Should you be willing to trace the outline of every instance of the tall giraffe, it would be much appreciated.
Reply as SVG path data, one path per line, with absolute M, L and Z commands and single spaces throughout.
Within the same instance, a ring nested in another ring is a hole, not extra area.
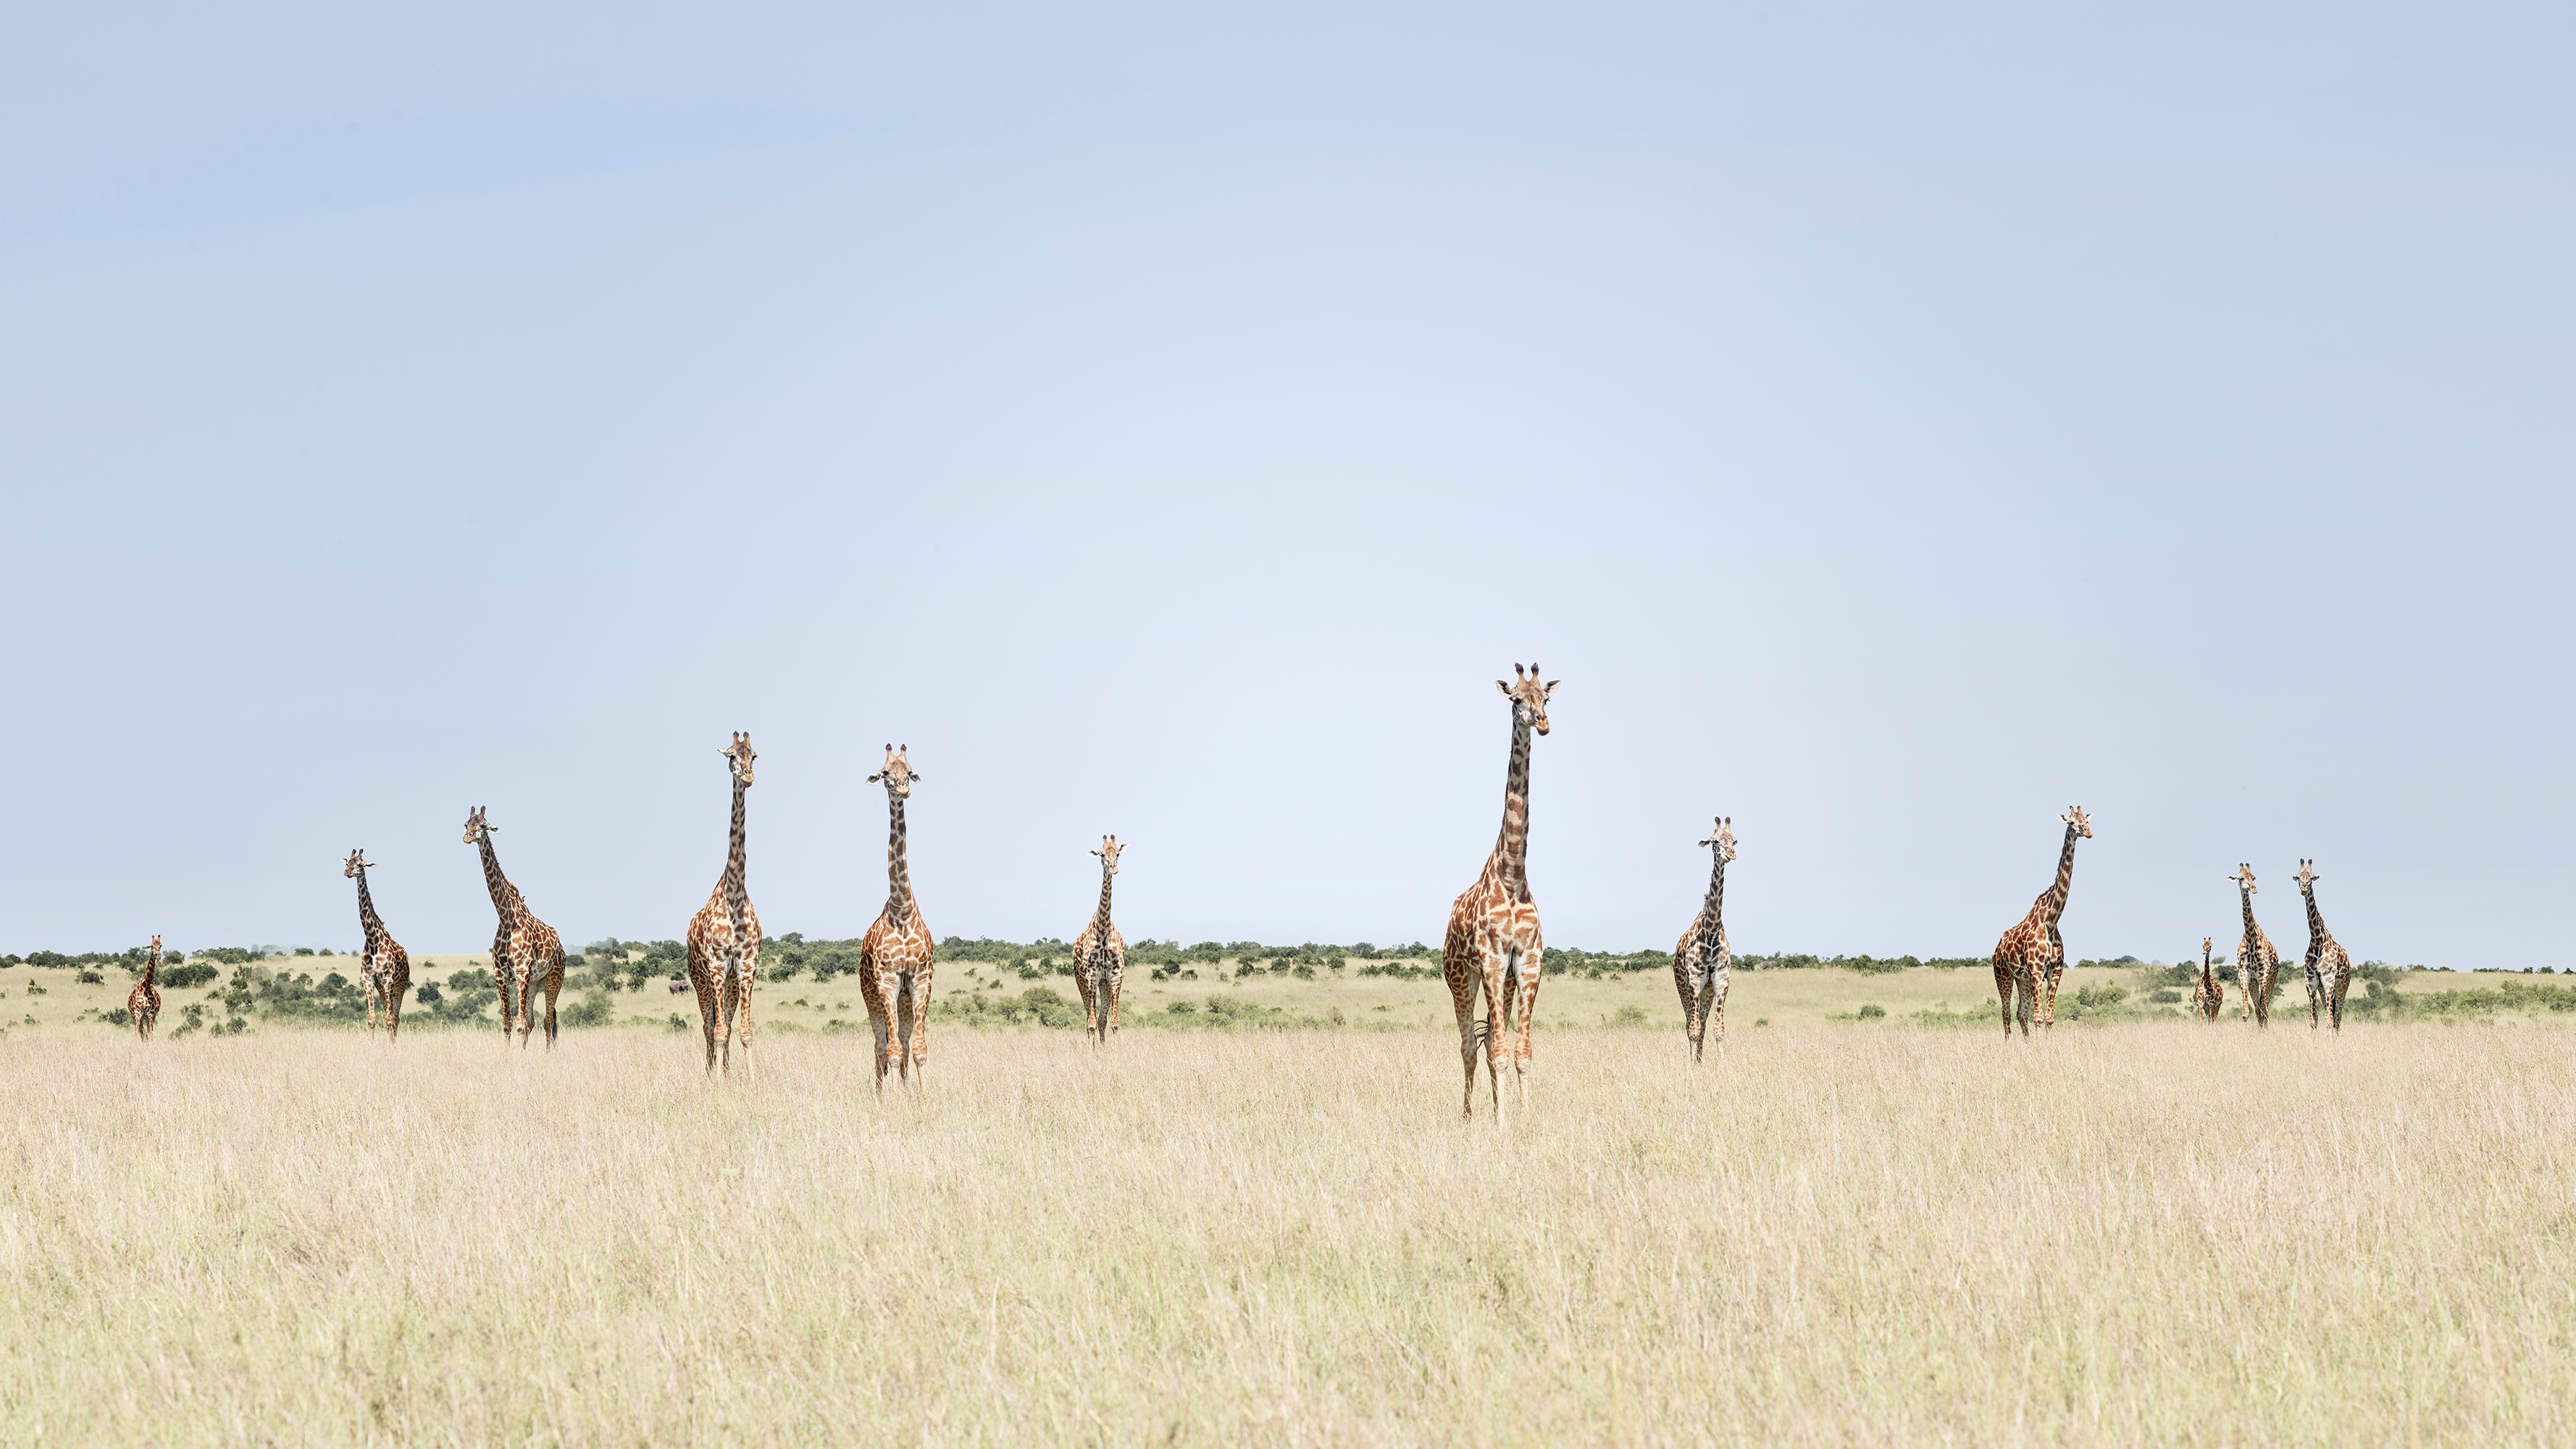
M 1499 1074 L 1507 1054 L 1514 1067 L 1521 1104 L 1526 1110 L 1531 1024 L 1543 963 L 1543 938 L 1526 871 L 1529 766 L 1532 736 L 1548 734 L 1547 704 L 1559 681 L 1541 683 L 1535 663 L 1525 673 L 1515 664 L 1515 683 L 1496 682 L 1498 691 L 1511 703 L 1512 730 L 1502 822 L 1498 839 L 1476 881 L 1455 899 L 1444 939 L 1444 973 L 1456 1013 L 1465 1078 L 1461 1117 L 1471 1118 L 1480 1038 L 1485 1048 L 1493 1111 L 1498 1125 L 1507 1125 Z M 1480 987 L 1488 1015 L 1481 1024 L 1473 1016 Z
M 1712 835 L 1698 844 L 1713 848 L 1713 871 L 1701 911 L 1679 940 L 1674 953 L 1674 978 L 1680 995 L 1692 1061 L 1701 1060 L 1704 1033 L 1713 1021 L 1722 1049 L 1725 1003 L 1731 976 L 1731 948 L 1721 919 L 1726 865 L 1736 858 L 1736 842 L 1731 830 L 1731 817 L 1719 817 Z
M 2240 863 L 2239 871 L 2229 878 L 2239 885 L 2244 928 L 2236 956 L 2240 989 L 2243 994 L 2241 1019 L 2252 1021 L 2259 1029 L 2268 1027 L 2268 1015 L 2279 966 L 2278 953 L 2255 919 L 2251 901 L 2258 888 L 2249 863 Z
M 2313 883 L 2322 878 L 2312 871 L 2313 861 L 2302 859 L 2297 877 L 2305 902 L 2309 933 L 2305 962 L 2312 1030 L 2316 1028 L 2320 1011 L 2327 1013 L 2333 1031 L 2339 1033 L 2345 998 L 2353 972 L 2350 956 L 2326 928 L 2314 898 Z
M 2058 867 L 2052 885 L 2037 898 L 2027 915 L 2001 937 L 1993 957 L 1994 978 L 2002 1005 L 2003 1027 L 2008 1039 L 2013 1033 L 2018 992 L 2018 1015 L 2023 1037 L 2028 1037 L 2035 1011 L 2042 1030 L 2053 1028 L 2055 996 L 2067 962 L 2059 925 L 2071 886 L 2072 867 L 2077 841 L 2093 836 L 2088 817 L 2079 805 L 2060 817 L 2066 828 Z
M 933 977 L 933 939 L 921 916 L 908 874 L 905 803 L 920 778 L 908 765 L 908 745 L 888 745 L 884 767 L 867 780 L 885 785 L 889 809 L 888 875 L 889 893 L 885 907 L 863 937 L 860 968 L 861 986 L 875 1037 L 876 1086 L 881 1095 L 891 1047 L 900 1084 L 918 1090 L 926 1081 L 926 1019 Z
M 708 1073 L 716 1070 L 720 1042 L 727 1073 L 737 1015 L 748 1080 L 753 1078 L 751 1001 L 763 936 L 745 884 L 746 842 L 746 794 L 753 783 L 755 754 L 745 732 L 736 732 L 723 750 L 732 779 L 732 806 L 726 867 L 709 901 L 693 917 L 687 930 L 687 974 L 700 1006 Z
M 515 1030 L 523 1049 L 535 1026 L 533 993 L 542 986 L 545 998 L 545 1033 L 551 1050 L 557 1038 L 557 1003 L 565 972 L 564 954 L 557 931 L 536 917 L 518 889 L 505 878 L 497 859 L 484 807 L 473 808 L 465 825 L 464 842 L 478 846 L 485 878 L 498 920 L 492 951 L 495 985 L 501 999 L 505 1042 Z
M 157 971 L 162 957 L 162 941 L 158 934 L 152 938 L 147 960 L 140 980 L 130 991 L 126 1006 L 140 1041 L 149 1043 L 163 1002 L 157 984 Z
M 1076 984 L 1085 1013 L 1086 1033 L 1096 1045 L 1102 1045 L 1118 1031 L 1118 1009 L 1126 957 L 1126 944 L 1111 919 L 1112 888 L 1123 846 L 1114 835 L 1103 837 L 1102 846 L 1089 852 L 1102 861 L 1102 885 L 1096 911 L 1074 942 L 1072 955 Z
M 355 849 L 344 859 L 344 877 L 357 881 L 357 897 L 364 942 L 361 955 L 361 982 L 367 998 L 368 1024 L 371 1034 L 377 1029 L 380 1006 L 389 1029 L 388 1042 L 398 1039 L 400 1010 L 410 985 L 407 952 L 392 937 L 373 906 L 365 872 L 375 866 L 363 858 L 363 850 Z
M 2192 986 L 2191 1012 L 2204 1023 L 2215 1023 L 2223 1009 L 2223 989 L 2215 977 L 2211 963 L 2213 943 L 2211 938 L 2203 938 L 2203 960 L 2199 976 Z

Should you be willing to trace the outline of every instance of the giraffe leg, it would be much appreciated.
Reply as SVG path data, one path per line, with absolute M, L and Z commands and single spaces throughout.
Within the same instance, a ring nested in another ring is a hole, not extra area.
M 515 1034 L 513 983 L 512 973 L 505 955 L 495 954 L 494 983 L 499 1002 L 499 1010 L 506 1046 Z
M 387 1017 L 388 1021 L 388 1042 L 398 1041 L 399 1021 L 403 988 L 397 988 L 388 993 Z
M 917 1093 L 926 1093 L 927 1023 L 932 981 L 931 970 L 926 965 L 914 981 L 912 1041 L 911 1054 L 914 1087 Z
M 1509 1017 L 1511 997 L 1502 960 L 1498 955 L 1487 959 L 1483 980 L 1485 1007 L 1484 1044 L 1491 1105 L 1498 1127 L 1508 1127 L 1501 1085 L 1501 1071 L 1509 1053 Z
M 756 1080 L 753 1064 L 752 1046 L 753 1040 L 752 998 L 757 968 L 750 961 L 739 964 L 737 972 L 737 991 L 739 999 L 739 1022 L 740 1040 L 745 1060 L 746 1083 Z
M 1999 1014 L 2001 1018 L 2004 1035 L 2009 1040 L 2013 1033 L 2015 990 L 2013 974 L 1999 955 L 1993 966 L 1993 976 L 2000 1000 Z
M 1087 1044 L 1099 1045 L 1099 1015 L 1093 968 L 1088 959 L 1077 963 L 1075 982 L 1084 1016 L 1084 1032 Z
M 1521 1109 L 1526 1113 L 1529 1099 L 1528 1079 L 1533 1059 L 1532 1035 L 1541 971 L 1538 958 L 1534 955 L 1523 959 L 1519 970 L 1515 1014 L 1517 1030 L 1514 1046 L 1514 1064 Z
M 715 995 L 717 1003 L 717 1019 L 714 1033 L 720 1062 L 726 1075 L 730 1074 L 730 1061 L 735 1023 L 736 1007 L 734 996 L 734 984 L 730 976 L 730 966 L 720 967 L 715 983 Z
M 2319 1015 L 2321 1003 L 2321 989 L 2318 971 L 2313 967 L 2308 967 L 2305 973 L 2305 986 L 2311 1009 L 2311 1026 L 2313 1031 L 2319 1024 Z
M 1701 1010 L 1702 1033 L 1704 1037 L 1713 1031 L 1721 1051 L 1722 1057 L 1725 1031 L 1725 1012 L 1726 992 L 1713 981 L 1704 995 L 1704 1003 Z
M 1444 944 L 1444 978 L 1451 992 L 1460 1041 L 1464 1080 L 1462 1100 L 1462 1120 L 1472 1120 L 1473 1092 L 1477 1075 L 1478 1037 L 1474 1015 L 1476 995 L 1481 977 L 1460 934 L 1454 926 Z
M 1699 1003 L 1699 994 L 1693 980 L 1694 967 L 1687 952 L 1677 953 L 1675 960 L 1675 981 L 1684 1017 L 1686 1040 L 1692 1062 L 1700 1061 L 1703 1024 Z
M 559 958 L 544 982 L 545 1002 L 545 1031 L 546 1039 L 550 1052 L 556 1044 L 558 1029 L 557 1004 L 563 981 L 564 971 Z
M 1106 983 L 1108 1002 L 1108 1033 L 1114 1037 L 1119 1029 L 1119 1014 L 1120 1002 L 1123 991 L 1123 959 L 1113 962 Z

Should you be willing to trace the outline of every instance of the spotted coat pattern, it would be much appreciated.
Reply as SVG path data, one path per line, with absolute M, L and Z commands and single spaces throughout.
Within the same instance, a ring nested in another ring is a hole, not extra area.
M 478 846 L 488 890 L 499 918 L 492 950 L 495 986 L 500 996 L 505 1041 L 515 1032 L 523 1049 L 535 1026 L 534 995 L 540 988 L 544 994 L 546 1039 L 551 1050 L 558 1036 L 557 1004 L 565 972 L 564 954 L 557 931 L 535 916 L 516 887 L 506 879 L 497 860 L 484 807 L 478 806 L 468 815 L 464 842 Z
M 923 1085 L 927 1052 L 926 1021 L 933 976 L 933 938 L 920 913 L 908 875 L 905 804 L 920 777 L 909 769 L 908 747 L 887 745 L 885 768 L 867 778 L 886 787 L 889 807 L 888 900 L 861 942 L 860 983 L 875 1039 L 875 1080 L 880 1095 L 890 1063 L 904 1087 L 918 1089 Z
M 2269 1009 L 2279 968 L 2279 954 L 2256 920 L 2251 901 L 2258 888 L 2249 863 L 2243 863 L 2233 878 L 2239 886 L 2243 925 L 2236 957 L 2241 998 L 2239 1019 L 2251 1021 L 2259 1030 L 2268 1026 Z
M 1086 1033 L 1095 1045 L 1103 1045 L 1118 1032 L 1118 1014 L 1126 956 L 1126 943 L 1111 919 L 1112 888 L 1123 846 L 1114 836 L 1104 836 L 1100 847 L 1090 852 L 1102 861 L 1102 887 L 1096 910 L 1074 942 L 1072 953 L 1076 985 L 1085 1014 Z
M 1507 1057 L 1513 1067 L 1521 1105 L 1527 1109 L 1532 1020 L 1543 963 L 1543 936 L 1526 873 L 1529 765 L 1532 737 L 1548 733 L 1546 706 L 1558 681 L 1541 682 L 1536 664 L 1525 673 L 1515 664 L 1515 684 L 1495 683 L 1513 710 L 1503 818 L 1498 839 L 1476 881 L 1455 899 L 1444 936 L 1443 969 L 1457 1019 L 1465 1078 L 1461 1117 L 1471 1118 L 1478 1057 L 1485 1057 L 1493 1111 L 1499 1125 L 1506 1118 L 1499 1076 Z M 1487 1014 L 1481 1022 L 1474 1015 L 1480 991 Z
M 2302 859 L 2297 877 L 2305 902 L 2309 933 L 2305 962 L 2312 1030 L 2318 1026 L 2321 1012 L 2327 1017 L 2333 1031 L 2339 1033 L 2346 995 L 2353 972 L 2350 956 L 2325 927 L 2314 896 L 2314 884 L 2320 877 L 2313 872 L 2312 861 Z
M 2023 1036 L 2028 1037 L 2034 1018 L 2043 1030 L 2053 1027 L 2055 999 L 2067 960 L 2059 925 L 2071 886 L 2072 863 L 2078 840 L 2092 836 L 2088 818 L 2081 807 L 2072 807 L 2061 819 L 2066 826 L 2059 865 L 2052 885 L 2037 898 L 2027 915 L 2000 938 L 1993 959 L 1994 978 L 2002 1006 L 2003 1028 L 2008 1038 L 2014 1030 L 2016 1011 Z
M 2209 938 L 2203 938 L 2203 961 L 2200 973 L 2192 986 L 2190 1005 L 2193 1016 L 2206 1023 L 2214 1023 L 2222 1013 L 2224 995 L 2223 988 L 2216 978 L 2211 964 L 2213 941 Z
M 157 986 L 157 972 L 162 956 L 162 938 L 157 935 L 152 938 L 148 956 L 141 979 L 130 991 L 126 1006 L 131 1022 L 135 1026 L 140 1041 L 147 1042 L 151 1039 L 162 1004 L 162 998 Z
M 354 849 L 344 861 L 344 877 L 356 880 L 358 908 L 363 934 L 360 968 L 361 984 L 367 999 L 368 1024 L 371 1034 L 377 1029 L 380 1010 L 388 1033 L 388 1042 L 398 1038 L 400 1012 L 411 983 L 406 950 L 393 938 L 373 906 L 366 873 L 376 866 L 363 858 L 363 851 Z
M 752 996 L 760 961 L 763 935 L 746 887 L 746 795 L 753 782 L 756 756 L 745 733 L 736 732 L 723 752 L 733 781 L 727 862 L 709 901 L 692 917 L 686 935 L 687 984 L 694 989 L 701 1014 L 706 1070 L 715 1072 L 721 1052 L 724 1069 L 729 1073 L 737 1021 L 747 1080 L 752 1076 Z
M 1723 1046 L 1725 1004 L 1731 976 L 1731 949 L 1722 921 L 1725 868 L 1737 855 L 1730 817 L 1719 817 L 1713 835 L 1699 843 L 1713 850 L 1712 874 L 1702 909 L 1677 943 L 1674 953 L 1674 979 L 1680 996 L 1687 1040 L 1693 1062 L 1702 1059 L 1703 1038 L 1712 1025 Z

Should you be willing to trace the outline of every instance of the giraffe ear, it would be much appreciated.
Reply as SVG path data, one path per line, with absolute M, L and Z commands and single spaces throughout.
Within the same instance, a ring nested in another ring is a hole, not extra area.
M 1498 692 L 1507 698 L 1513 697 L 1513 692 L 1510 686 L 1498 679 L 1495 683 Z
M 1561 681 L 1557 680 L 1549 680 L 1543 687 L 1543 695 L 1551 698 Z

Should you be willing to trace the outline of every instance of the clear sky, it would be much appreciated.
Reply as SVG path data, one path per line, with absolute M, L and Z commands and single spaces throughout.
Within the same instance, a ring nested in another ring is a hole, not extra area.
M 0 950 L 357 940 L 343 851 L 368 849 L 379 907 L 414 951 L 480 949 L 492 919 L 461 820 L 488 804 L 505 865 L 566 939 L 679 936 L 722 866 L 728 730 L 752 732 L 751 891 L 771 932 L 856 935 L 884 898 L 881 742 L 912 746 L 914 877 L 937 932 L 1070 938 L 1094 901 L 1098 834 L 1131 839 L 1117 901 L 1128 937 L 1432 940 L 1493 841 L 1509 722 L 1491 681 L 1531 658 L 1565 681 L 1535 756 L 1531 874 L 1552 944 L 1667 948 L 1698 906 L 1711 815 L 1735 817 L 1728 921 L 1742 949 L 1982 955 L 2048 881 L 2067 804 L 2092 810 L 2064 932 L 2076 955 L 2177 955 L 2238 925 L 2230 870 L 2253 861 L 2275 941 L 2299 950 L 2298 856 L 2356 959 L 2570 967 L 2570 529 L 2576 502 L 2576 12 L 2562 7 L 1983 7 L 1286 7 L 1270 18 L 1157 8 L 448 6 L 256 6 L 18 6 L 0 21 L 0 755 Z

